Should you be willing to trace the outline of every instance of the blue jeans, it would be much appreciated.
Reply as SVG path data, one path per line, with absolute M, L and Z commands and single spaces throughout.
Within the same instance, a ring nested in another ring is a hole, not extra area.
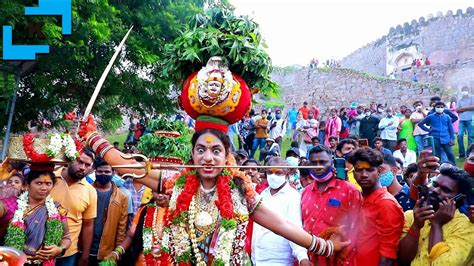
M 468 146 L 472 143 L 474 142 L 474 126 L 473 128 L 471 119 L 466 121 L 459 121 L 459 130 L 457 140 L 458 138 L 459 153 L 459 157 L 463 157 L 468 155 L 464 154 L 466 153 L 464 143 L 464 136 L 465 132 L 467 132 L 468 140 Z
M 442 158 L 444 156 L 441 156 L 440 161 L 441 159 L 441 163 L 448 161 L 454 165 L 456 165 L 456 161 L 454 155 L 452 151 L 451 145 L 447 144 L 441 144 L 439 138 L 434 138 L 435 152 L 435 153 L 439 155 L 443 153 L 441 152 L 444 152 L 447 158 L 446 159 Z
M 76 254 L 66 257 L 57 258 L 55 264 L 55 266 L 75 266 L 77 261 L 79 258 L 81 254 L 80 253 L 76 253 Z
M 417 156 L 418 154 L 418 157 L 423 149 L 423 138 L 428 135 L 424 134 L 426 135 L 418 135 L 414 136 L 415 142 L 417 146 Z
M 252 158 L 254 158 L 255 153 L 257 149 L 258 146 L 260 149 L 259 161 L 262 161 L 263 159 L 263 155 L 261 152 L 261 151 L 265 146 L 266 142 L 266 138 L 254 138 L 253 142 L 252 149 L 250 156 Z

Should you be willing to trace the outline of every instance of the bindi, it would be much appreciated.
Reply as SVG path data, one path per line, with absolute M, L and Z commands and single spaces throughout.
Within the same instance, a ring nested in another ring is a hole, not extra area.
M 205 142 L 209 144 L 215 141 L 215 138 L 212 136 L 208 136 L 206 137 L 205 138 Z

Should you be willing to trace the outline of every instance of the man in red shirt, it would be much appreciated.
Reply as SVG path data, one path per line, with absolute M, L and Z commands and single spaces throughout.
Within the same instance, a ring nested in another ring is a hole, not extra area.
M 316 265 L 353 265 L 353 258 L 355 254 L 355 246 L 357 233 L 358 215 L 363 197 L 354 185 L 342 179 L 338 179 L 334 173 L 330 149 L 323 145 L 316 145 L 309 151 L 309 159 L 310 165 L 323 167 L 320 169 L 310 169 L 310 175 L 315 181 L 307 186 L 303 192 L 301 201 L 303 226 L 306 231 L 314 235 L 322 237 L 327 236 L 329 231 L 344 224 L 345 235 L 353 242 L 346 250 L 346 251 L 330 258 L 313 256 L 315 255 L 310 253 L 310 260 Z M 337 256 L 343 254 L 344 253 L 348 256 Z
M 389 265 L 393 265 L 397 260 L 397 249 L 404 223 L 404 215 L 401 207 L 394 197 L 388 192 L 386 188 L 381 186 L 379 181 L 380 167 L 383 163 L 383 157 L 381 153 L 371 148 L 360 148 L 349 158 L 349 162 L 354 166 L 354 177 L 362 189 L 362 196 L 364 197 L 360 213 L 359 228 L 359 232 L 356 245 L 356 253 L 354 259 L 354 265 L 368 266 Z
M 304 120 L 307 120 L 308 118 L 308 114 L 310 110 L 310 108 L 308 108 L 308 104 L 306 101 L 302 104 L 304 105 L 297 110 L 302 114 Z

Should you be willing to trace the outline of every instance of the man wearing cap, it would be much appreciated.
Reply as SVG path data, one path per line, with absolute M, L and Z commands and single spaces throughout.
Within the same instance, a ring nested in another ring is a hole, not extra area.
M 448 161 L 454 165 L 456 164 L 454 155 L 451 147 L 454 143 L 455 136 L 451 118 L 444 112 L 445 108 L 445 104 L 442 102 L 438 102 L 434 104 L 435 114 L 429 114 L 426 118 L 419 122 L 418 126 L 423 130 L 429 132 L 429 135 L 433 137 L 434 141 L 435 154 L 440 155 L 441 151 L 445 151 Z
M 242 165 L 247 159 L 248 161 L 249 156 L 247 152 L 245 150 L 241 149 L 239 149 L 238 151 L 237 149 L 236 156 L 236 160 L 238 165 Z
M 261 150 L 261 155 L 263 155 L 263 158 L 266 160 L 271 157 L 276 157 L 280 156 L 280 150 L 279 146 L 275 141 L 275 140 L 269 137 L 269 138 L 266 139 L 266 144 L 264 148 L 262 149 Z

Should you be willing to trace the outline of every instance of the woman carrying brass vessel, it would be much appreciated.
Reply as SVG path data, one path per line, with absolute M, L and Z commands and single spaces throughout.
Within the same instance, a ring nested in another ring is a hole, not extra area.
M 166 218 L 160 252 L 156 256 L 163 265 L 244 265 L 247 259 L 244 255 L 246 227 L 250 216 L 257 223 L 279 235 L 321 256 L 330 256 L 346 247 L 350 241 L 344 241 L 340 235 L 334 234 L 327 240 L 314 236 L 290 223 L 266 207 L 254 190 L 250 178 L 235 168 L 218 168 L 213 166 L 234 165 L 235 161 L 230 152 L 230 141 L 227 135 L 227 126 L 241 119 L 250 108 L 251 96 L 247 85 L 239 76 L 232 74 L 219 58 L 213 57 L 200 71 L 193 74 L 185 81 L 181 97 L 181 104 L 188 114 L 196 120 L 196 131 L 191 139 L 192 149 L 191 165 L 206 166 L 203 168 L 185 169 L 173 179 L 174 185 L 169 208 L 169 214 Z M 96 133 L 96 125 L 91 117 L 88 121 L 82 124 L 79 134 L 93 149 L 112 165 L 131 164 L 130 160 L 124 159 L 118 151 Z M 144 178 L 136 180 L 154 189 L 158 187 L 160 171 L 153 170 Z M 130 173 L 143 174 L 144 170 L 119 169 L 119 171 Z

